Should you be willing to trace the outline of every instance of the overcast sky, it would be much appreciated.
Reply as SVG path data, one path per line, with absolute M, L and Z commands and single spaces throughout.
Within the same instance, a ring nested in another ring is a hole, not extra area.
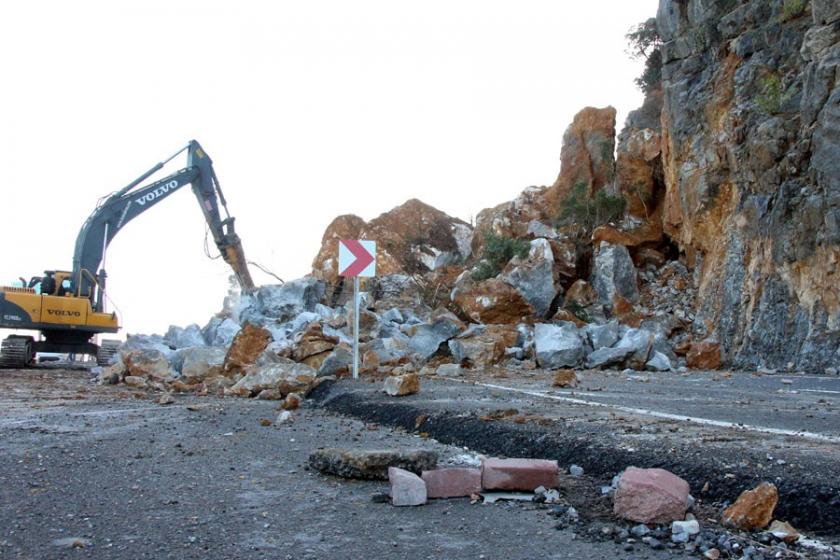
M 482 209 L 514 198 L 525 186 L 551 184 L 558 173 L 562 134 L 576 112 L 586 106 L 616 106 L 620 123 L 643 99 L 633 84 L 642 64 L 626 57 L 624 35 L 630 26 L 655 14 L 657 0 L 435 1 L 190 1 L 96 2 L 80 1 L 3 2 L 0 11 L 0 214 L 3 234 L 0 283 L 70 266 L 76 233 L 100 197 L 120 188 L 194 137 L 205 147 L 214 164 L 249 257 L 289 280 L 308 273 L 325 227 L 338 214 L 355 213 L 368 220 L 412 197 L 468 221 Z M 163 332 L 169 324 L 205 323 L 222 305 L 229 269 L 203 255 L 204 221 L 193 195 L 185 189 L 130 223 L 112 243 L 107 259 L 111 293 L 127 332 Z M 259 284 L 272 279 L 252 270 Z

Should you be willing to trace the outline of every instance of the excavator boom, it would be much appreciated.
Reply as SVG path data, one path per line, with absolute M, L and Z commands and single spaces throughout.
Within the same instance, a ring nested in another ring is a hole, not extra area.
M 96 355 L 100 364 L 107 364 L 116 348 L 114 340 L 97 344 L 94 338 L 98 333 L 117 333 L 119 326 L 116 315 L 105 311 L 106 277 L 104 266 L 107 249 L 116 234 L 132 220 L 189 184 L 198 201 L 209 230 L 222 257 L 232 268 L 243 291 L 247 293 L 255 289 L 241 243 L 210 159 L 197 142 L 193 139 L 189 144 L 162 162 L 157 164 L 125 187 L 102 199 L 82 226 L 76 240 L 72 271 L 46 271 L 44 277 L 36 277 L 22 287 L 0 287 L 0 328 L 38 330 L 44 335 L 39 341 L 30 336 L 11 335 L 0 344 L 0 367 L 24 367 L 32 362 L 37 352 L 80 353 Z M 139 186 L 182 152 L 187 152 L 187 166 L 161 179 L 144 186 Z
M 75 296 L 89 298 L 98 312 L 104 310 L 105 272 L 99 268 L 104 261 L 107 248 L 114 237 L 127 223 L 167 198 L 189 183 L 197 199 L 215 243 L 223 258 L 232 268 L 244 292 L 250 292 L 255 288 L 248 269 L 241 241 L 234 228 L 234 218 L 229 215 L 226 202 L 212 166 L 212 161 L 196 140 L 192 140 L 188 145 L 152 168 L 127 186 L 101 201 L 82 227 L 76 240 L 70 289 Z M 143 187 L 135 188 L 184 151 L 187 151 L 187 167 Z

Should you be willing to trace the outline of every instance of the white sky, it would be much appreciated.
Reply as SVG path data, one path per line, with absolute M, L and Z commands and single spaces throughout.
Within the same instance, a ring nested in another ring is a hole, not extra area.
M 514 198 L 525 186 L 551 184 L 558 174 L 562 132 L 581 107 L 613 105 L 619 110 L 619 123 L 643 98 L 632 83 L 642 65 L 626 58 L 624 35 L 630 26 L 655 14 L 657 0 L 437 1 L 215 1 L 71 2 L 3 2 L 0 6 L 0 208 L 3 241 L 0 245 L 0 283 L 70 266 L 76 234 L 100 197 L 123 186 L 194 138 L 203 144 L 214 163 L 248 256 L 288 280 L 307 274 L 326 225 L 338 214 L 355 213 L 368 220 L 412 197 L 468 221 L 482 209 Z M 229 272 L 223 262 L 204 257 L 204 221 L 193 195 L 186 189 L 134 220 L 116 237 L 107 256 L 111 298 L 121 312 L 126 332 L 163 332 L 169 324 L 204 323 L 220 308 Z M 270 278 L 253 269 L 256 281 L 270 284 Z

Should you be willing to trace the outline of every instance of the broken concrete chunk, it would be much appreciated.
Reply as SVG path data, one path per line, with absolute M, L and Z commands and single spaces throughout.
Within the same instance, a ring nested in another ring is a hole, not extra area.
M 415 373 L 409 373 L 404 375 L 390 376 L 385 381 L 383 390 L 390 396 L 405 396 L 418 393 L 420 389 L 420 377 Z
M 689 493 L 689 485 L 685 480 L 663 469 L 641 469 L 634 467 L 628 467 L 621 476 L 614 498 L 614 513 L 621 518 L 642 523 L 668 523 L 685 519 Z
M 724 511 L 721 521 L 723 525 L 748 531 L 765 528 L 771 522 L 775 508 L 778 502 L 778 491 L 774 484 L 765 482 L 751 490 L 744 491 L 738 498 L 735 503 Z
M 422 478 L 426 485 L 427 494 L 428 498 L 444 498 L 465 497 L 482 492 L 481 470 L 472 468 L 445 468 L 422 472 Z
M 559 467 L 556 461 L 536 459 L 507 459 L 487 458 L 482 461 L 481 471 L 482 475 L 482 487 L 487 490 L 510 490 L 532 492 L 540 486 L 547 488 L 555 488 L 558 484 Z
M 387 480 L 389 467 L 397 467 L 414 473 L 418 475 L 424 471 L 434 470 L 437 465 L 438 454 L 429 450 L 348 450 L 332 448 L 314 451 L 309 457 L 309 465 L 313 468 L 322 472 L 346 478 L 373 480 Z
M 425 504 L 427 500 L 427 492 L 426 485 L 423 480 L 414 473 L 395 467 L 388 467 L 388 477 L 391 489 L 391 503 L 395 506 L 416 506 Z

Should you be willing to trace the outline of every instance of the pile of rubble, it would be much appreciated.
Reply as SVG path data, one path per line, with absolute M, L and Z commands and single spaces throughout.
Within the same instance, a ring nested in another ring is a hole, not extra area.
M 261 287 L 255 294 L 234 299 L 227 310 L 211 319 L 203 329 L 194 324 L 185 328 L 171 327 L 165 335 L 130 335 L 121 349 L 117 362 L 100 373 L 100 381 L 109 384 L 123 383 L 135 387 L 165 391 L 280 399 L 291 393 L 305 393 L 320 377 L 348 375 L 352 364 L 352 305 L 329 307 L 326 282 L 309 277 L 282 285 Z M 558 320 L 540 323 L 492 324 L 468 323 L 446 308 L 429 309 L 421 303 L 393 308 L 371 290 L 362 295 L 360 365 L 362 373 L 399 374 L 411 373 L 432 374 L 444 367 L 443 373 L 454 374 L 467 368 L 478 369 L 494 366 L 522 369 L 598 368 L 611 367 L 669 371 L 686 364 L 672 348 L 667 331 L 652 321 L 634 329 L 613 319 L 601 324 Z M 410 277 L 397 275 L 380 281 L 402 286 L 401 296 L 417 288 Z

